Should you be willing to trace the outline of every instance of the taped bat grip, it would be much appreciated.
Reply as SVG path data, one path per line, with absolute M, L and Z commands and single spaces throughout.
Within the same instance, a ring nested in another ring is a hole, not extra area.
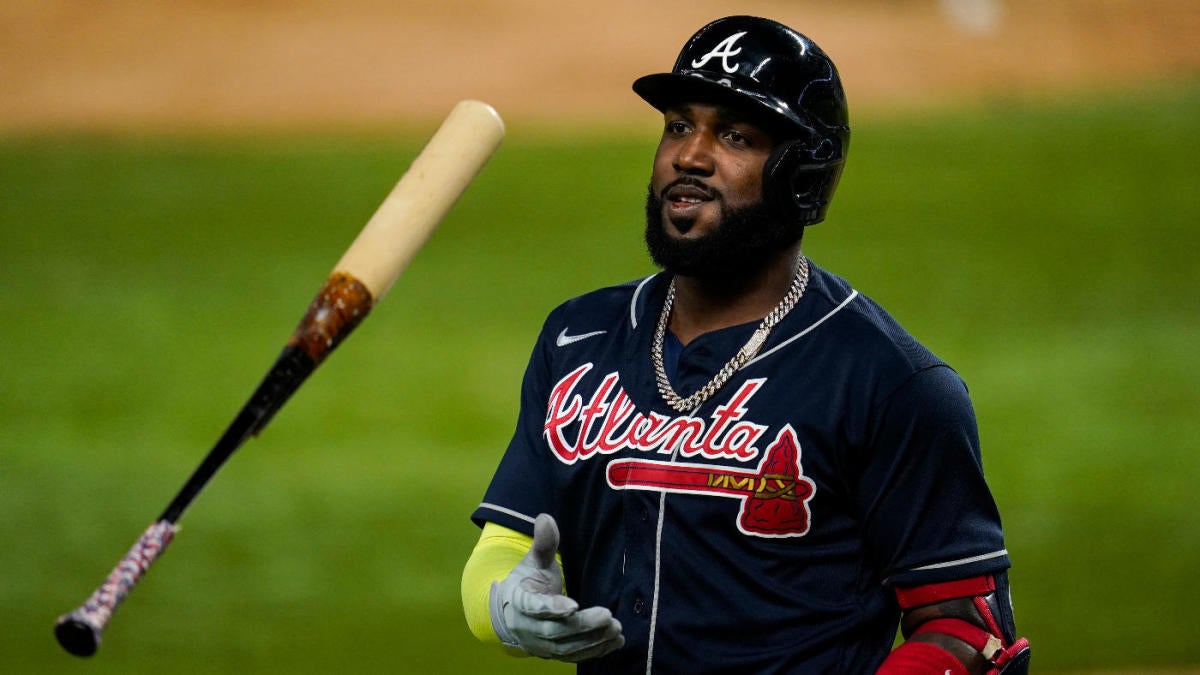
M 177 529 L 172 523 L 161 520 L 151 524 L 98 588 L 84 604 L 72 612 L 59 618 L 55 627 L 55 635 L 61 646 L 71 654 L 83 657 L 94 654 L 100 643 L 103 630 L 117 608 L 171 541 Z

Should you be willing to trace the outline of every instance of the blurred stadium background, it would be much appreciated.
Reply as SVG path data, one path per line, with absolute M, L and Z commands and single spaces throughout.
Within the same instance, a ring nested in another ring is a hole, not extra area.
M 563 665 L 505 658 L 473 642 L 460 617 L 458 575 L 477 533 L 467 520 L 509 436 L 521 371 L 543 315 L 566 296 L 650 272 L 640 241 L 641 201 L 659 121 L 628 88 L 635 76 L 669 67 L 682 41 L 705 21 L 731 12 L 770 15 L 811 35 L 837 60 L 847 84 L 855 132 L 849 164 L 829 221 L 810 232 L 805 250 L 882 303 L 968 379 L 979 412 L 987 470 L 1006 520 L 1020 628 L 1034 641 L 1036 673 L 1194 673 L 1200 529 L 1197 519 L 1200 275 L 1196 261 L 1200 132 L 1200 5 L 1193 0 L 878 0 L 651 3 L 639 2 L 224 0 L 161 2 L 0 1 L 0 509 L 0 673 L 571 672 Z M 263 374 L 332 265 L 453 103 L 468 96 L 493 103 L 510 124 L 506 143 L 383 304 L 258 437 L 238 453 L 187 514 L 181 536 L 117 615 L 99 655 L 85 663 L 64 654 L 52 640 L 52 621 L 84 599 L 185 479 Z

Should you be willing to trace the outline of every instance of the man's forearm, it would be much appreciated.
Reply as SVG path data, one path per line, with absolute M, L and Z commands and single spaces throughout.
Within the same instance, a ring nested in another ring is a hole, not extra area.
M 465 618 L 472 633 L 484 643 L 502 645 L 492 625 L 489 607 L 489 595 L 492 584 L 505 578 L 521 560 L 531 546 L 532 540 L 530 536 L 493 523 L 485 523 L 482 533 L 463 571 L 461 590 Z M 506 648 L 512 654 L 525 655 L 522 650 Z

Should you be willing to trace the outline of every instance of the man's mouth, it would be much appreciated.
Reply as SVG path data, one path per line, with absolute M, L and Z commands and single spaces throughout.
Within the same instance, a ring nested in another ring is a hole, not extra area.
M 663 190 L 663 201 L 677 208 L 684 208 L 705 202 L 713 200 L 715 195 L 711 190 L 699 183 L 691 182 L 676 181 Z
M 668 185 L 662 192 L 662 199 L 664 206 L 664 215 L 680 234 L 687 234 L 696 223 L 705 204 L 720 198 L 718 193 L 694 179 L 682 178 Z

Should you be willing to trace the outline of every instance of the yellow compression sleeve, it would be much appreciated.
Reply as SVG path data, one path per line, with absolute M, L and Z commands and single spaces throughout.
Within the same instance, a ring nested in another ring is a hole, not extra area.
M 481 535 L 464 568 L 461 586 L 461 593 L 465 617 L 472 634 L 485 643 L 505 646 L 505 651 L 515 655 L 526 655 L 524 651 L 502 645 L 492 626 L 489 604 L 491 583 L 503 580 L 530 550 L 533 537 L 488 521 L 483 527 Z M 562 557 L 556 554 L 560 564 Z

